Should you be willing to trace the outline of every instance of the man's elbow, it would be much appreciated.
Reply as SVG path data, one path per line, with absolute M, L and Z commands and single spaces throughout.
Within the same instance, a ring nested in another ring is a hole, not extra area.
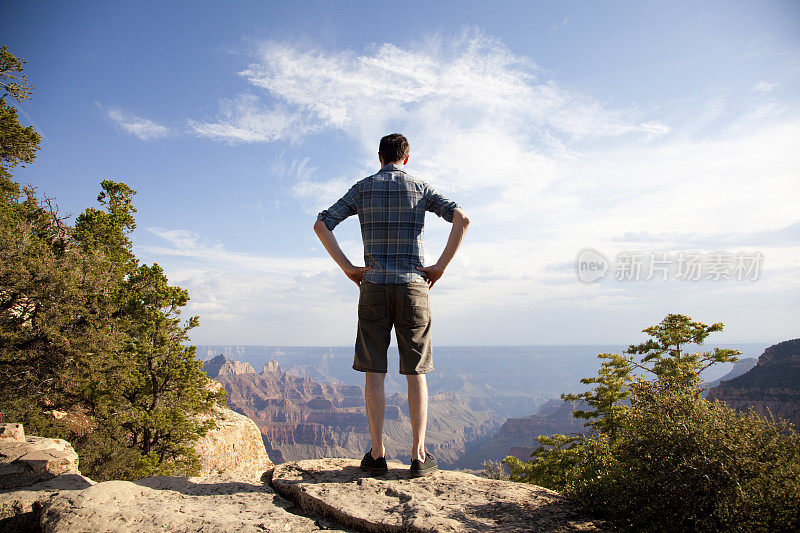
M 325 224 L 322 220 L 317 219 L 314 224 L 314 230 L 317 235 L 321 235 L 326 229 L 327 231 L 327 227 Z
M 470 220 L 467 214 L 459 208 L 454 212 L 454 222 L 458 223 L 465 231 L 470 225 Z

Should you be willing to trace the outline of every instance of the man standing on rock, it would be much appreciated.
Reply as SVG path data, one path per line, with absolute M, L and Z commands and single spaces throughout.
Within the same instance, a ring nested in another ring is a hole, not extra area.
M 409 158 L 409 144 L 405 136 L 395 133 L 380 139 L 378 158 L 382 166 L 379 172 L 358 182 L 335 204 L 319 214 L 314 229 L 327 251 L 347 276 L 360 287 L 357 335 L 353 368 L 366 374 L 365 399 L 372 444 L 361 463 L 362 468 L 376 474 L 388 472 L 382 437 L 385 402 L 384 381 L 387 370 L 387 354 L 392 326 L 395 330 L 400 358 L 399 372 L 407 377 L 410 416 L 413 434 L 411 476 L 426 475 L 438 469 L 435 460 L 425 449 L 428 395 L 426 373 L 433 370 L 430 311 L 428 292 L 442 275 L 459 247 L 469 223 L 467 215 L 453 202 L 445 198 L 426 183 L 406 173 L 404 168 Z M 448 241 L 438 261 L 432 266 L 423 266 L 423 231 L 426 211 L 430 211 L 452 223 Z M 359 218 L 364 249 L 365 268 L 354 266 L 341 250 L 332 231 L 342 221 L 355 213 Z

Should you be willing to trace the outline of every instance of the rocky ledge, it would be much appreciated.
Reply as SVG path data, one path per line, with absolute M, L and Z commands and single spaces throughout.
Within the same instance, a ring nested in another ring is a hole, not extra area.
M 306 532 L 335 528 L 326 522 L 289 512 L 294 503 L 283 498 L 266 485 L 221 477 L 205 478 L 155 477 L 132 482 L 110 481 L 96 484 L 84 490 L 66 492 L 53 496 L 43 504 L 39 519 L 41 532 L 108 531 L 142 532 L 164 531 L 184 533 L 200 531 L 225 533 L 240 532 Z
M 538 486 L 484 478 L 462 472 L 442 470 L 421 478 L 410 478 L 407 465 L 390 461 L 388 474 L 374 477 L 360 470 L 358 461 L 349 459 L 317 459 L 283 463 L 273 470 L 270 484 L 275 490 L 298 505 L 305 514 L 324 517 L 359 531 L 382 532 L 462 532 L 470 531 L 531 532 L 601 531 L 600 527 L 578 511 L 573 504 L 557 493 Z
M 285 463 L 264 472 L 244 469 L 241 463 L 209 470 L 218 473 L 199 477 L 153 477 L 132 482 L 122 481 L 95 482 L 79 474 L 76 461 L 67 468 L 62 461 L 45 462 L 54 467 L 46 480 L 29 484 L 33 478 L 20 474 L 6 479 L 13 486 L 0 490 L 0 531 L 71 532 L 75 531 L 176 532 L 202 531 L 223 533 L 267 531 L 275 532 L 332 530 L 354 532 L 364 531 L 447 532 L 487 531 L 510 532 L 535 531 L 549 532 L 600 531 L 601 525 L 584 516 L 573 504 L 555 492 L 536 486 L 483 478 L 462 472 L 443 470 L 422 478 L 410 478 L 407 465 L 391 461 L 388 474 L 373 477 L 360 470 L 357 459 L 317 459 Z M 23 457 L 42 443 L 34 437 L 26 437 L 14 427 L 4 431 L 15 450 L 13 457 L 22 449 Z M 67 457 L 75 454 L 67 443 L 60 441 L 68 450 Z
M 78 473 L 78 456 L 70 444 L 62 439 L 52 439 L 33 436 L 25 436 L 24 429 L 21 424 L 1 424 L 0 429 L 0 489 L 31 485 L 37 482 L 49 479 L 62 474 L 73 473 Z

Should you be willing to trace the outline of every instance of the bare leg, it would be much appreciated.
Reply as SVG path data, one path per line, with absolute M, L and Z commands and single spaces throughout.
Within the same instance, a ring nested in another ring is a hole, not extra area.
M 376 459 L 386 456 L 383 444 L 382 435 L 385 405 L 384 379 L 386 374 L 380 373 L 366 372 L 365 399 L 368 420 L 369 424 L 372 443 L 372 457 Z
M 412 452 L 412 459 L 425 460 L 425 438 L 427 422 L 428 394 L 427 383 L 425 374 L 407 375 L 408 387 L 409 411 L 411 421 L 413 437 Z

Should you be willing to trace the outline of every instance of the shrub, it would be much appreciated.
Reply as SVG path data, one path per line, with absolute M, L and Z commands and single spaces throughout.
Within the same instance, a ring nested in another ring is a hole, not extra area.
M 800 531 L 800 438 L 787 422 L 776 422 L 752 413 L 740 413 L 717 401 L 711 402 L 701 397 L 699 388 L 684 388 L 658 383 L 640 382 L 632 388 L 631 407 L 621 420 L 623 431 L 613 443 L 607 438 L 589 439 L 581 449 L 579 462 L 568 473 L 565 493 L 626 529 L 641 531 Z
M 589 408 L 573 412 L 574 416 L 587 419 L 595 434 L 588 436 L 553 435 L 536 439 L 545 446 L 536 450 L 531 461 L 524 462 L 510 456 L 502 461 L 510 467 L 512 480 L 532 483 L 558 490 L 624 530 L 643 531 L 800 531 L 800 437 L 788 422 L 778 422 L 750 413 L 739 413 L 721 403 L 703 399 L 700 374 L 714 364 L 735 361 L 738 351 L 717 348 L 709 352 L 686 353 L 686 344 L 702 344 L 710 333 L 723 330 L 721 322 L 709 326 L 682 315 L 668 315 L 660 324 L 644 329 L 652 339 L 629 347 L 625 355 L 600 354 L 601 367 L 597 377 L 581 380 L 595 389 L 584 393 L 561 395 L 566 401 L 583 400 Z M 653 376 L 649 382 L 632 374 L 634 369 Z

